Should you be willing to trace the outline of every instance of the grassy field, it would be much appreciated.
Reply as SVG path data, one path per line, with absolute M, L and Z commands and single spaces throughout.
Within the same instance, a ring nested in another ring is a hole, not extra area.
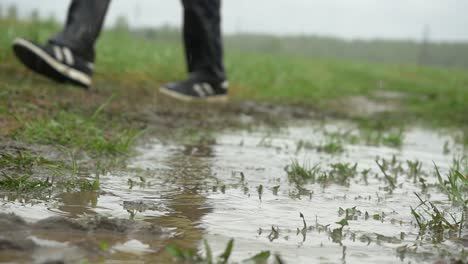
M 69 87 L 64 88 L 31 73 L 18 63 L 11 50 L 11 43 L 15 37 L 24 37 L 41 42 L 60 29 L 54 22 L 20 22 L 9 20 L 1 20 L 0 27 L 3 33 L 0 39 L 0 113 L 1 135 L 30 143 L 55 144 L 79 147 L 97 153 L 108 153 L 125 152 L 139 130 L 133 116 L 153 105 L 160 85 L 168 81 L 185 78 L 185 68 L 182 45 L 170 39 L 166 41 L 143 38 L 123 30 L 105 31 L 97 46 L 97 68 L 95 78 L 95 92 L 87 92 Z M 453 127 L 466 131 L 468 126 L 468 76 L 466 70 L 429 68 L 412 65 L 375 64 L 333 60 L 320 60 L 286 54 L 260 53 L 228 49 L 226 53 L 226 64 L 232 87 L 229 94 L 234 105 L 247 101 L 304 107 L 325 115 L 333 115 L 358 119 L 367 123 L 388 123 L 403 126 L 406 122 Z M 375 104 L 391 104 L 393 110 L 369 116 L 349 116 L 355 106 L 349 103 L 356 97 L 363 97 Z M 391 98 L 383 97 L 378 94 L 394 94 Z M 106 102 L 113 95 L 113 100 Z

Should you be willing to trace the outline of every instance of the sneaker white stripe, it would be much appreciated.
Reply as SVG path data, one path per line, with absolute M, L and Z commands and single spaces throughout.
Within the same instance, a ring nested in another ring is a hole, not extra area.
M 220 103 L 224 103 L 228 101 L 228 96 L 226 95 L 215 95 L 207 97 L 198 97 L 186 95 L 176 92 L 173 91 L 165 87 L 161 87 L 160 89 L 160 93 L 168 97 L 170 97 L 177 100 L 187 102 L 198 102 L 196 101 L 203 102 Z
M 94 64 L 90 62 L 89 62 L 86 64 L 89 69 L 93 71 L 94 71 Z
M 73 55 L 69 48 L 65 47 L 62 47 L 63 53 L 65 56 L 65 60 L 68 65 L 72 65 L 74 64 L 74 60 Z
M 199 84 L 195 84 L 193 87 L 194 91 L 200 96 L 198 97 L 206 97 L 206 95 L 202 88 Z
M 53 47 L 54 53 L 54 54 L 57 59 L 58 60 L 62 62 L 63 61 L 63 57 L 60 47 L 54 45 Z
M 215 94 L 214 90 L 210 84 L 206 83 L 202 83 L 202 86 L 207 95 L 213 95 Z
M 33 52 L 40 57 L 53 68 L 57 71 L 65 76 L 86 86 L 90 86 L 92 82 L 90 76 L 85 73 L 81 72 L 62 63 L 61 63 L 40 48 L 35 45 L 24 39 L 19 38 L 14 40 L 14 45 L 22 46 L 28 49 Z
M 221 87 L 222 89 L 227 90 L 229 87 L 229 82 L 228 81 L 224 81 L 221 85 Z

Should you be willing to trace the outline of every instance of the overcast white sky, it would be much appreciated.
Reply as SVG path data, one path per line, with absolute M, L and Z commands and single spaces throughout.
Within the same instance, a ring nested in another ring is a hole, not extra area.
M 226 33 L 243 32 L 259 32 L 277 34 L 314 34 L 341 37 L 350 39 L 355 38 L 371 39 L 376 38 L 405 39 L 419 40 L 422 36 L 423 29 L 427 24 L 430 28 L 430 38 L 434 41 L 468 41 L 468 0 L 223 0 L 223 28 Z M 127 15 L 132 26 L 155 26 L 165 24 L 180 25 L 181 17 L 181 7 L 178 0 L 113 0 L 109 12 L 106 25 L 112 25 L 118 15 Z M 47 16 L 54 13 L 57 18 L 63 20 L 70 0 L 0 0 L 0 4 L 7 6 L 13 3 L 17 5 L 21 15 L 29 14 L 35 8 L 39 9 L 42 16 Z

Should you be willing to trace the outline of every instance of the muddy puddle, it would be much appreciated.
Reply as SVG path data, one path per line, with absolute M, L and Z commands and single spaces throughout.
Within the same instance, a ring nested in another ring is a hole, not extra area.
M 440 209 L 450 211 L 455 219 L 461 219 L 464 212 L 461 208 L 452 206 L 446 195 L 433 185 L 438 182 L 434 172 L 434 162 L 445 176 L 455 157 L 462 155 L 464 150 L 454 142 L 452 136 L 417 128 L 408 129 L 403 135 L 401 147 L 388 147 L 383 144 L 373 145 L 358 139 L 330 143 L 330 134 L 334 133 L 336 138 L 348 137 L 350 124 L 343 122 L 309 122 L 292 123 L 286 128 L 274 130 L 260 127 L 246 131 L 223 132 L 215 136 L 210 144 L 183 144 L 155 139 L 139 146 L 126 171 L 109 173 L 100 177 L 101 192 L 63 193 L 46 198 L 22 197 L 4 193 L 0 202 L 1 213 L 14 213 L 21 218 L 3 216 L 0 231 L 0 263 L 45 263 L 59 260 L 69 264 L 82 261 L 112 263 L 164 263 L 172 260 L 165 250 L 166 245 L 173 244 L 185 249 L 203 250 L 203 239 L 207 240 L 215 255 L 221 253 L 231 238 L 235 240 L 231 261 L 239 262 L 265 250 L 281 256 L 285 263 L 428 263 L 462 257 L 468 246 L 466 225 L 454 234 L 445 234 L 436 238 L 422 235 L 411 210 L 421 203 L 415 193 L 432 202 Z M 312 171 L 326 173 L 330 179 L 302 180 L 290 176 L 294 161 Z M 387 179 L 378 164 L 396 175 L 394 183 Z

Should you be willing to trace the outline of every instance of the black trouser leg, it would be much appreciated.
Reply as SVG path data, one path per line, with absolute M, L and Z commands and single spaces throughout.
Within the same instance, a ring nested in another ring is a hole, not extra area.
M 86 60 L 93 62 L 95 58 L 95 43 L 101 31 L 104 19 L 107 12 L 110 0 L 73 0 L 69 8 L 65 28 L 60 32 L 49 40 L 52 43 L 69 47 L 74 52 Z
M 223 62 L 223 48 L 221 30 L 221 0 L 182 0 L 184 8 L 184 16 L 183 31 L 186 57 L 189 73 L 193 76 L 204 78 L 215 81 L 225 80 L 226 78 Z

